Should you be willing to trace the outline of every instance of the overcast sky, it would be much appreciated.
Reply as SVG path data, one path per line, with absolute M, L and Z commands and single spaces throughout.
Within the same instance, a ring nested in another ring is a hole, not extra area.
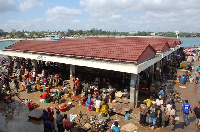
M 11 29 L 15 29 L 18 31 L 26 30 L 24 31 L 56 31 L 67 31 L 68 29 L 79 30 L 90 30 L 91 28 L 95 28 L 104 30 L 109 31 L 126 31 L 124 32 L 133 31 L 141 31 L 162 32 L 171 31 L 173 32 L 177 30 L 181 32 L 200 32 L 200 0 L 0 0 L 0 29 L 4 29 L 2 30 L 11 32 Z

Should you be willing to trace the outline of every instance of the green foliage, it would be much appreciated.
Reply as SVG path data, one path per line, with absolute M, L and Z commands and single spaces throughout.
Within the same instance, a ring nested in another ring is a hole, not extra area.
M 12 32 L 8 33 L 9 32 L 4 32 L 1 28 L 0 31 L 0 37 L 3 36 L 3 37 L 9 34 L 12 37 L 24 38 L 27 36 L 24 34 L 28 33 L 30 37 L 34 37 L 32 36 L 37 35 L 39 37 L 45 37 L 45 35 L 55 34 L 62 33 L 66 36 L 70 37 L 71 36 L 151 36 L 151 34 L 152 32 L 141 31 L 137 32 L 134 34 L 129 34 L 129 32 L 119 32 L 115 30 L 116 31 L 105 31 L 101 29 L 93 28 L 89 30 L 73 30 L 69 29 L 66 31 L 57 31 L 53 32 L 48 30 L 49 31 L 31 31 L 33 32 L 25 31 L 17 31 L 14 29 L 12 29 Z M 194 33 L 180 32 L 179 35 L 179 37 L 200 37 L 200 33 Z M 175 32 L 161 32 L 154 34 L 157 36 L 172 37 L 176 37 L 176 36 Z

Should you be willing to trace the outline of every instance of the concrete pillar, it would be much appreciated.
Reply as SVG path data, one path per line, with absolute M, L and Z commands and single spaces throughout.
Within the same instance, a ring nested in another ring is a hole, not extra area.
M 8 75 L 13 72 L 13 70 L 12 57 L 10 56 L 8 56 L 8 62 L 10 65 L 9 71 L 7 72 L 9 72 Z
M 161 70 L 160 65 L 161 65 L 161 61 L 158 61 L 156 64 L 156 80 L 159 81 L 160 79 L 161 74 Z
M 70 65 L 70 76 L 74 76 L 75 74 L 75 65 Z
M 138 103 L 136 101 L 136 87 L 138 76 L 137 74 L 131 74 L 130 85 L 130 107 L 134 108 L 136 105 L 134 104 Z
M 172 63 L 172 53 L 170 54 L 169 55 L 168 59 L 170 59 Z
M 72 90 L 73 88 L 72 76 L 75 76 L 75 65 L 70 65 L 70 86 Z
M 35 73 L 38 74 L 38 64 L 37 60 L 33 59 L 33 66 L 35 70 Z
M 149 76 L 152 82 L 153 82 L 154 69 L 154 65 L 153 65 L 151 66 L 150 67 Z
M 138 102 L 137 104 L 138 100 L 138 95 L 139 83 L 139 76 L 137 76 L 136 87 L 136 98 L 135 103 L 136 101 L 135 105 L 136 103 L 135 108 L 139 107 L 138 106 Z
M 11 66 L 12 62 L 12 57 L 10 56 L 8 56 L 8 62 Z

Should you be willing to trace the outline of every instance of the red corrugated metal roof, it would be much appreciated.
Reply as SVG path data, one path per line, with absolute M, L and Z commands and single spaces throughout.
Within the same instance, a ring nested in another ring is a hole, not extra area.
M 134 62 L 138 62 L 138 60 L 143 61 L 145 61 L 138 58 L 143 54 L 143 53 L 147 47 L 151 44 L 153 48 L 151 48 L 156 55 L 156 51 L 153 50 L 156 49 L 157 51 L 163 48 L 166 43 L 166 42 L 160 39 L 138 38 L 130 38 L 132 39 L 124 38 L 88 38 L 86 39 L 62 39 L 58 41 L 22 41 L 12 45 L 8 47 L 5 48 L 8 50 L 18 50 L 26 52 L 35 52 L 39 53 L 42 52 L 47 54 L 51 54 L 68 56 L 81 57 L 111 60 Z M 152 57 L 152 53 L 149 57 L 150 58 Z M 172 40 L 168 42 L 172 43 Z M 146 59 L 148 58 L 143 57 Z

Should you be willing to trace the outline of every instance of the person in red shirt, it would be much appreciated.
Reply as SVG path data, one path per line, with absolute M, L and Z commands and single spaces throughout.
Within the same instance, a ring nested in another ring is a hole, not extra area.
M 179 83 L 180 81 L 181 76 L 179 75 L 177 75 L 177 79 Z
M 43 79 L 43 80 L 45 87 L 47 83 L 46 78 L 45 76 Z
M 47 111 L 50 118 L 50 120 L 54 125 L 54 111 L 49 107 L 47 107 Z
M 49 95 L 46 91 L 46 89 L 42 96 L 44 100 L 45 99 L 48 99 Z
M 66 128 L 67 131 L 71 130 L 71 124 L 69 116 L 68 118 L 66 113 L 65 115 L 64 113 L 64 118 L 65 118 L 63 122 L 63 129 L 65 130 Z
M 81 90 L 81 82 L 78 77 L 75 82 L 75 86 L 76 94 L 80 94 Z

